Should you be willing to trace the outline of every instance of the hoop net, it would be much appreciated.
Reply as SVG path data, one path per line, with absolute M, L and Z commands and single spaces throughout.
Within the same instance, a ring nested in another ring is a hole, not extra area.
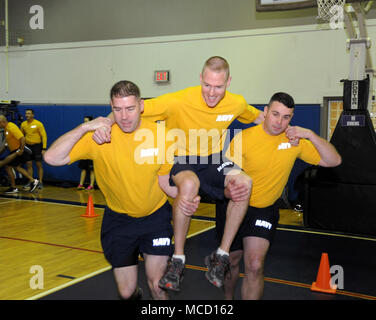
M 322 19 L 326 21 L 330 21 L 330 20 L 338 11 L 335 6 L 342 7 L 343 10 L 346 0 L 317 0 L 318 8 L 318 16 Z

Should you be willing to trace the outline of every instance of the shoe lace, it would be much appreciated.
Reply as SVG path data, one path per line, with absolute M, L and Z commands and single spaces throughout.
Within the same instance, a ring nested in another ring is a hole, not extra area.
M 215 272 L 216 273 L 221 276 L 223 277 L 229 270 L 229 263 L 228 258 L 225 257 L 217 254 L 214 254 L 213 259 L 213 261 Z

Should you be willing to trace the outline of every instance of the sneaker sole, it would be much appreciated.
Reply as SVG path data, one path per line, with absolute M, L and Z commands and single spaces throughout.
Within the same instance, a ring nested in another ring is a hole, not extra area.
M 161 284 L 159 281 L 158 286 L 162 289 L 164 289 L 170 291 L 176 292 L 180 292 L 180 285 L 182 282 L 184 278 L 184 276 L 182 276 L 179 284 L 177 288 L 175 288 L 172 286 L 170 282 L 168 282 L 164 284 Z

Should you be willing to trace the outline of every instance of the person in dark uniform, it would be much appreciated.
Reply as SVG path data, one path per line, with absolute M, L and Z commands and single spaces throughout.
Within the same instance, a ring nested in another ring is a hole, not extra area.
M 95 177 L 95 175 L 93 165 L 93 161 L 88 159 L 84 159 L 86 160 L 80 160 L 77 166 L 81 169 L 81 173 L 79 185 L 77 186 L 77 190 L 83 190 L 85 189 L 84 185 L 85 179 L 88 173 L 89 173 L 90 177 L 90 183 L 86 190 L 90 190 L 94 189 Z M 88 122 L 94 119 L 93 118 L 92 116 L 85 116 L 84 118 L 84 122 Z

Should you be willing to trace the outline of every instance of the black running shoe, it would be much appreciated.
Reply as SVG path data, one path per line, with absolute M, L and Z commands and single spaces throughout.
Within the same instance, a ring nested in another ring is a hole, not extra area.
M 11 187 L 9 188 L 5 191 L 3 192 L 6 194 L 14 194 L 19 192 L 18 188 L 15 188 Z
M 205 274 L 208 281 L 214 285 L 219 288 L 223 286 L 224 280 L 226 274 L 229 270 L 230 265 L 229 256 L 227 255 L 220 255 L 215 252 L 217 251 L 213 251 L 210 255 L 205 257 L 205 263 L 208 269 L 208 270 Z
M 31 193 L 38 187 L 40 182 L 38 181 L 40 180 L 34 179 L 35 180 L 31 183 L 29 192 Z
M 182 260 L 180 259 L 174 258 L 170 258 L 164 275 L 160 280 L 159 282 L 159 286 L 160 288 L 169 290 L 174 291 L 180 291 L 180 285 L 184 277 L 184 271 L 185 265 L 184 265 Z

